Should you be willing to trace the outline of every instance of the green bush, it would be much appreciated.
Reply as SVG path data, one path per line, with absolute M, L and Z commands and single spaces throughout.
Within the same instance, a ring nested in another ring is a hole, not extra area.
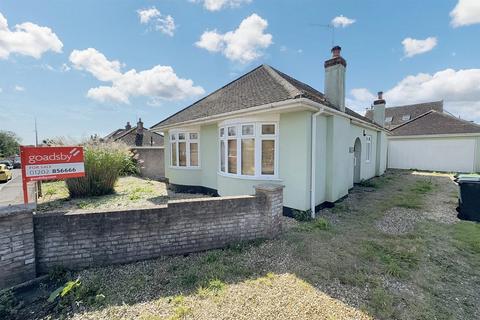
M 75 178 L 66 180 L 67 187 L 69 191 L 70 197 L 74 198 L 78 197 L 99 196 L 114 193 L 114 187 L 120 175 L 125 174 L 132 173 L 135 164 L 131 153 L 126 145 L 115 143 L 92 143 L 84 145 L 85 177 L 79 178 Z

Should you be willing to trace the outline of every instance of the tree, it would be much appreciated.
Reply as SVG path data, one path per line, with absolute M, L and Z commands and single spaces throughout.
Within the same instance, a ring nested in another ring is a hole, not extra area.
M 10 131 L 0 131 L 0 157 L 7 157 L 12 156 L 18 154 L 19 150 L 20 142 L 20 138 L 14 133 Z

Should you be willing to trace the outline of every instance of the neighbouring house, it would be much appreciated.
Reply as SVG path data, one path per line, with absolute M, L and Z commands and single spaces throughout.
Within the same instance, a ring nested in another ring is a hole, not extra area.
M 164 153 L 164 139 L 163 135 L 152 131 L 144 127 L 144 123 L 139 119 L 136 126 L 132 127 L 128 121 L 124 129 L 117 129 L 102 139 L 106 141 L 121 141 L 128 145 L 136 156 L 138 163 L 141 176 L 153 179 L 163 179 L 165 176 Z
M 212 193 L 224 196 L 230 195 L 253 194 L 254 186 L 267 182 L 273 182 L 284 185 L 284 206 L 287 213 L 293 209 L 305 211 L 318 209 L 322 204 L 334 202 L 346 196 L 355 183 L 383 174 L 386 168 L 387 138 L 388 130 L 353 111 L 345 106 L 345 80 L 347 63 L 341 55 L 341 47 L 333 47 L 333 57 L 325 62 L 325 94 L 267 65 L 262 65 L 150 128 L 155 132 L 163 132 L 165 136 L 166 175 L 172 188 L 183 191 Z M 379 103 L 375 109 L 383 119 L 385 106 Z
M 443 106 L 443 101 L 432 102 L 395 107 L 389 107 L 385 109 L 385 126 L 391 129 L 391 133 L 388 138 L 388 167 L 400 169 L 414 169 L 436 171 L 461 172 L 480 172 L 480 125 L 453 116 L 445 112 Z M 366 118 L 374 119 L 374 110 L 367 110 Z

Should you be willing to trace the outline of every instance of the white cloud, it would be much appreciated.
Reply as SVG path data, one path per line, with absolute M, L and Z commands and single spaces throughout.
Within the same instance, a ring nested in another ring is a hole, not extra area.
M 457 5 L 455 7 L 450 13 L 451 19 L 452 17 L 451 23 L 453 27 L 457 27 L 470 25 L 480 23 L 480 1 L 476 0 L 459 0 Z
M 439 100 L 444 100 L 446 109 L 455 114 L 460 116 L 465 119 L 480 121 L 480 69 L 466 69 L 462 70 L 446 69 L 433 74 L 423 73 L 407 76 L 384 94 L 387 104 L 391 106 L 418 103 Z M 348 102 L 358 106 L 369 106 L 373 100 L 373 94 L 369 93 L 367 89 L 355 89 L 359 92 L 356 96 L 351 92 L 354 99 Z
M 350 93 L 355 100 L 365 102 L 371 102 L 376 98 L 368 89 L 364 88 L 354 88 L 356 89 L 352 89 Z
M 436 37 L 429 37 L 423 40 L 422 40 L 410 38 L 405 38 L 402 42 L 402 44 L 404 48 L 404 52 L 406 57 L 412 57 L 416 55 L 428 52 L 432 50 L 436 46 L 438 42 Z
M 355 19 L 351 19 L 342 15 L 341 15 L 339 16 L 338 16 L 333 19 L 332 19 L 331 23 L 335 28 L 339 28 L 340 27 L 345 28 L 351 25 L 357 21 Z
M 237 61 L 243 63 L 248 63 L 262 56 L 263 50 L 269 47 L 272 43 L 272 35 L 264 32 L 268 25 L 267 21 L 256 14 L 252 15 L 244 19 L 236 30 L 221 34 L 216 30 L 204 32 L 198 42 L 196 42 L 196 46 L 207 50 L 211 52 L 220 52 L 232 61 Z
M 142 24 L 146 24 L 150 22 L 151 19 L 156 17 L 160 16 L 160 11 L 154 7 L 146 9 L 141 9 L 137 10 L 138 15 Z
M 204 8 L 210 11 L 217 11 L 221 10 L 225 8 L 233 8 L 241 6 L 243 4 L 248 4 L 252 2 L 252 0 L 189 0 L 190 2 L 197 3 L 203 3 Z
M 7 20 L 0 12 L 0 59 L 7 59 L 10 54 L 17 54 L 34 57 L 34 58 L 39 59 L 46 51 L 51 51 L 59 53 L 62 52 L 63 43 L 59 39 L 55 33 L 50 28 L 40 26 L 30 22 L 26 22 L 16 25 L 13 30 L 9 29 Z
M 170 15 L 163 15 L 156 7 L 152 7 L 147 9 L 140 9 L 136 11 L 140 19 L 140 23 L 145 24 L 149 24 L 154 30 L 159 31 L 169 36 L 173 36 L 176 29 L 175 19 Z
M 118 61 L 110 61 L 101 53 L 92 47 L 84 50 L 74 50 L 70 56 L 70 60 L 74 68 L 87 71 L 100 81 L 106 82 L 110 82 L 112 86 L 101 86 L 89 89 L 87 96 L 92 99 L 102 102 L 113 101 L 111 102 L 129 103 L 129 98 L 133 96 L 142 96 L 149 97 L 152 101 L 165 100 L 178 100 L 200 95 L 205 93 L 203 88 L 199 86 L 194 86 L 193 81 L 189 79 L 178 78 L 172 67 L 157 65 L 150 69 L 137 72 L 134 68 L 126 72 L 121 71 L 122 64 Z
M 24 87 L 19 85 L 15 85 L 14 90 L 18 92 L 24 92 L 25 90 L 25 88 Z

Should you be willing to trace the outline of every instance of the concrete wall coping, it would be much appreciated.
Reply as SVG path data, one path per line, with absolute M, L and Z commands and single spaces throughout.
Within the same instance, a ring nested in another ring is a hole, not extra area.
M 0 208 L 0 218 L 9 216 L 21 213 L 30 212 L 34 210 L 36 206 L 33 204 L 23 205 L 25 204 L 20 204 L 18 205 L 12 205 L 1 207 Z
M 262 184 L 254 186 L 254 187 L 257 192 L 259 191 L 274 192 L 283 190 L 286 187 L 283 185 L 271 183 L 265 183 L 263 184 Z

